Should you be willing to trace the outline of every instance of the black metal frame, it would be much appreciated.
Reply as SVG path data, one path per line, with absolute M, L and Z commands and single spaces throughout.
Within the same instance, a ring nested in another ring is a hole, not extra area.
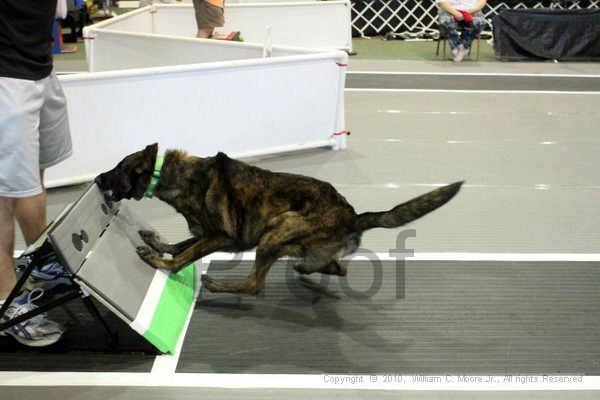
M 58 298 L 48 303 L 40 305 L 35 309 L 4 322 L 0 324 L 0 331 L 4 330 L 66 303 L 77 298 L 81 298 L 88 311 L 98 323 L 102 326 L 105 337 L 109 346 L 113 349 L 119 346 L 118 332 L 112 332 L 90 297 L 71 277 L 72 288 Z M 28 261 L 24 269 L 15 286 L 3 304 L 0 308 L 0 318 L 2 318 L 14 300 L 19 294 L 35 267 L 44 265 L 52 261 L 57 259 L 57 255 L 46 237 L 41 246 L 27 253 Z

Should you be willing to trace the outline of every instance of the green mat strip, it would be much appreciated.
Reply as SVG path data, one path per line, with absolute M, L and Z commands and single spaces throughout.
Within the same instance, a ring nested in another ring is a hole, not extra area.
M 196 282 L 196 273 L 194 263 L 187 267 L 176 274 L 171 274 L 168 279 L 163 291 L 150 325 L 147 331 L 143 335 L 146 339 L 158 348 L 161 352 L 173 354 L 182 331 L 189 311 L 193 304 Z

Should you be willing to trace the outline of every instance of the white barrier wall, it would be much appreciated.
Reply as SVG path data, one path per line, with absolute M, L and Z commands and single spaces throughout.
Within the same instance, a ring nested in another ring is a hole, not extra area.
M 321 1 L 310 2 L 225 4 L 225 26 L 217 30 L 225 32 L 240 31 L 247 43 L 265 43 L 265 26 L 272 26 L 272 41 L 274 45 L 294 46 L 308 48 L 352 50 L 351 31 L 351 5 L 349 0 Z M 196 37 L 196 25 L 193 6 L 189 4 L 156 4 L 95 25 L 99 29 L 161 34 L 182 37 Z M 146 21 L 140 20 L 146 17 Z
M 67 75 L 60 77 L 68 102 L 74 152 L 72 157 L 47 171 L 46 182 L 48 187 L 78 183 L 90 180 L 100 172 L 110 169 L 125 155 L 142 148 L 149 143 L 158 142 L 162 151 L 168 148 L 184 149 L 194 155 L 209 156 L 221 150 L 236 158 L 241 158 L 323 146 L 338 148 L 346 146 L 344 135 L 333 135 L 343 129 L 343 93 L 347 56 L 345 52 L 334 51 L 321 53 L 259 59 Z M 99 45 L 102 37 L 98 36 L 95 45 Z
M 113 31 L 101 29 L 86 30 L 86 36 L 95 38 L 88 41 L 87 50 L 89 72 L 96 72 L 138 68 L 234 61 L 262 58 L 264 49 L 262 45 L 236 42 L 194 39 L 196 38 L 183 38 L 153 34 L 135 33 L 124 31 Z M 318 50 L 274 47 L 271 53 L 271 57 L 280 57 L 296 55 L 318 54 Z
M 87 27 L 97 27 L 99 28 L 104 25 L 109 26 L 118 21 L 119 30 L 122 31 L 145 33 L 153 33 L 153 22 L 152 18 L 148 18 L 150 11 L 150 7 L 146 7 L 134 11 L 128 12 L 120 16 L 106 20 L 102 22 Z

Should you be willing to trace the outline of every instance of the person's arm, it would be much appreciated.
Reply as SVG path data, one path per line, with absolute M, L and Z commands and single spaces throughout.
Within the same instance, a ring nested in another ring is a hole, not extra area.
M 454 16 L 459 21 L 463 19 L 463 15 L 448 2 L 442 1 L 443 2 L 439 2 L 439 7 L 440 5 L 441 9 L 450 14 Z
M 467 11 L 472 14 L 482 10 L 485 6 L 487 2 L 486 0 L 477 0 L 476 4 L 470 9 Z

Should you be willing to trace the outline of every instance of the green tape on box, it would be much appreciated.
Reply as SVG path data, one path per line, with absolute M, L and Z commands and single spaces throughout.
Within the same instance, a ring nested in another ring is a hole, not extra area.
M 193 263 L 176 274 L 170 274 L 165 285 L 148 329 L 142 334 L 145 338 L 162 352 L 173 354 L 187 318 L 190 309 L 193 305 L 196 282 L 196 271 Z

